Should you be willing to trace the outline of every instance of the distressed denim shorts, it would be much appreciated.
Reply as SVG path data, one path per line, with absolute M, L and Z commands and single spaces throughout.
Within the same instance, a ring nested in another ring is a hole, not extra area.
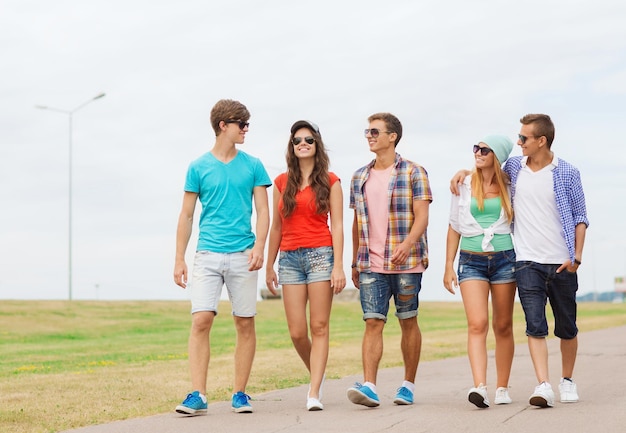
M 548 326 L 546 316 L 546 306 L 548 298 L 555 320 L 554 335 L 562 339 L 571 339 L 577 336 L 578 330 L 576 323 L 577 312 L 576 295 L 578 287 L 577 274 L 564 270 L 556 274 L 556 270 L 562 265 L 558 264 L 543 264 L 527 261 L 518 261 L 516 265 L 516 276 L 520 301 L 524 311 L 526 320 L 526 335 L 533 337 L 544 337 L 548 335 Z
M 196 252 L 193 269 L 192 278 L 189 285 L 192 308 L 191 312 L 210 311 L 217 313 L 218 305 L 221 295 L 223 286 L 226 285 L 227 291 L 232 307 L 232 315 L 240 317 L 254 317 L 256 313 L 258 271 L 249 271 L 249 257 L 251 250 L 241 252 L 231 253 L 216 253 L 208 251 L 200 251 Z
M 359 273 L 360 297 L 363 314 L 363 320 L 373 318 L 382 320 L 386 322 L 391 297 L 393 297 L 396 309 L 395 315 L 400 319 L 407 319 L 418 315 L 419 300 L 418 296 L 421 288 L 422 273 L 385 274 L 372 272 L 366 273 Z
M 459 283 L 468 280 L 480 280 L 489 282 L 491 284 L 503 284 L 515 282 L 515 273 L 516 255 L 513 249 L 485 254 L 477 254 L 465 251 L 460 251 L 458 267 L 458 277 Z
M 278 270 L 279 280 L 279 284 L 283 285 L 296 284 L 306 284 L 324 281 L 330 281 L 334 262 L 333 247 L 317 247 L 315 248 L 300 248 L 296 250 L 286 251 L 281 251 L 279 257 L 279 265 Z

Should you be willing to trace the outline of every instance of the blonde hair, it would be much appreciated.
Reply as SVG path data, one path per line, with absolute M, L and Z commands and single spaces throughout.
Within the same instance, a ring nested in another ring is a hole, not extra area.
M 513 220 L 513 211 L 508 189 L 510 182 L 508 175 L 501 169 L 500 163 L 494 154 L 493 162 L 494 176 L 499 189 L 499 194 L 501 205 L 507 216 L 509 223 Z M 484 198 L 482 169 L 476 167 L 471 174 L 471 187 L 472 197 L 476 198 L 478 209 L 483 212 L 484 208 Z

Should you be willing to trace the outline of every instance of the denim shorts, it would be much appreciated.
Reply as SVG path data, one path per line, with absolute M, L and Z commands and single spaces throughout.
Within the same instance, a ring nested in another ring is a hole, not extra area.
M 227 291 L 232 307 L 232 315 L 240 317 L 254 317 L 256 313 L 257 291 L 257 281 L 258 271 L 249 271 L 249 257 L 251 250 L 234 253 L 216 253 L 208 251 L 200 251 L 196 252 L 193 269 L 192 278 L 189 285 L 192 308 L 190 312 L 211 311 L 217 314 L 218 304 L 220 300 L 223 286 L 226 285 Z
M 363 320 L 374 318 L 382 320 L 386 322 L 389 308 L 389 301 L 393 295 L 396 310 L 395 316 L 401 319 L 407 319 L 418 315 L 419 300 L 419 294 L 421 287 L 422 273 L 413 273 L 385 274 L 372 272 L 366 273 L 359 273 L 360 299 L 363 312 Z
M 519 296 L 526 318 L 526 335 L 534 337 L 544 337 L 548 335 L 548 326 L 546 316 L 546 306 L 548 298 L 555 320 L 554 334 L 561 339 L 572 339 L 577 336 L 578 330 L 576 323 L 577 312 L 576 295 L 578 287 L 577 274 L 564 270 L 556 274 L 556 270 L 562 265 L 558 264 L 543 264 L 527 261 L 518 261 L 516 265 L 516 276 Z
M 306 284 L 324 281 L 330 281 L 334 262 L 333 247 L 318 247 L 316 248 L 300 248 L 296 250 L 280 252 L 278 272 L 279 278 L 279 284 Z
M 459 283 L 468 280 L 480 280 L 489 282 L 491 284 L 503 284 L 515 282 L 515 271 L 516 257 L 513 249 L 485 254 L 477 254 L 465 251 L 460 251 L 458 267 L 458 277 Z

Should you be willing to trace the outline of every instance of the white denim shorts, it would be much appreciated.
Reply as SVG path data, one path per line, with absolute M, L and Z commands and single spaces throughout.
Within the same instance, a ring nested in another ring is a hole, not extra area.
M 249 271 L 249 257 L 251 249 L 242 252 L 232 253 L 216 253 L 208 251 L 197 251 L 195 256 L 192 277 L 189 285 L 191 302 L 191 313 L 203 311 L 213 311 L 216 315 L 223 285 L 226 285 L 228 296 L 231 302 L 232 314 L 239 317 L 254 317 L 256 313 L 258 271 Z

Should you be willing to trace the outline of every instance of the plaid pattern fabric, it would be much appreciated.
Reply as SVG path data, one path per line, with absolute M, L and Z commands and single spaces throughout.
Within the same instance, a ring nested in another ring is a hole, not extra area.
M 384 269 L 390 271 L 402 271 L 411 269 L 417 266 L 420 261 L 427 267 L 428 260 L 427 236 L 425 232 L 411 249 L 409 257 L 404 265 L 395 265 L 391 263 L 391 258 L 394 248 L 400 244 L 409 233 L 414 221 L 413 206 L 413 200 L 427 200 L 432 202 L 432 196 L 427 173 L 424 168 L 410 161 L 403 159 L 397 152 L 388 189 L 388 203 L 389 215 L 387 231 L 388 235 L 384 253 Z M 359 245 L 357 255 L 357 269 L 361 272 L 367 272 L 370 268 L 368 223 L 368 205 L 364 187 L 376 160 L 372 160 L 368 165 L 357 170 L 352 177 L 350 187 L 350 208 L 356 210 L 359 240 Z
M 579 170 L 567 162 L 555 157 L 556 165 L 552 171 L 553 175 L 553 187 L 557 207 L 560 217 L 564 235 L 564 238 L 572 263 L 575 258 L 575 226 L 580 223 L 590 226 L 587 216 L 585 198 L 580 175 Z M 526 166 L 526 161 L 527 157 L 517 156 L 508 159 L 505 165 L 504 170 L 509 176 L 511 180 L 511 199 L 513 205 L 517 179 L 521 169 Z

